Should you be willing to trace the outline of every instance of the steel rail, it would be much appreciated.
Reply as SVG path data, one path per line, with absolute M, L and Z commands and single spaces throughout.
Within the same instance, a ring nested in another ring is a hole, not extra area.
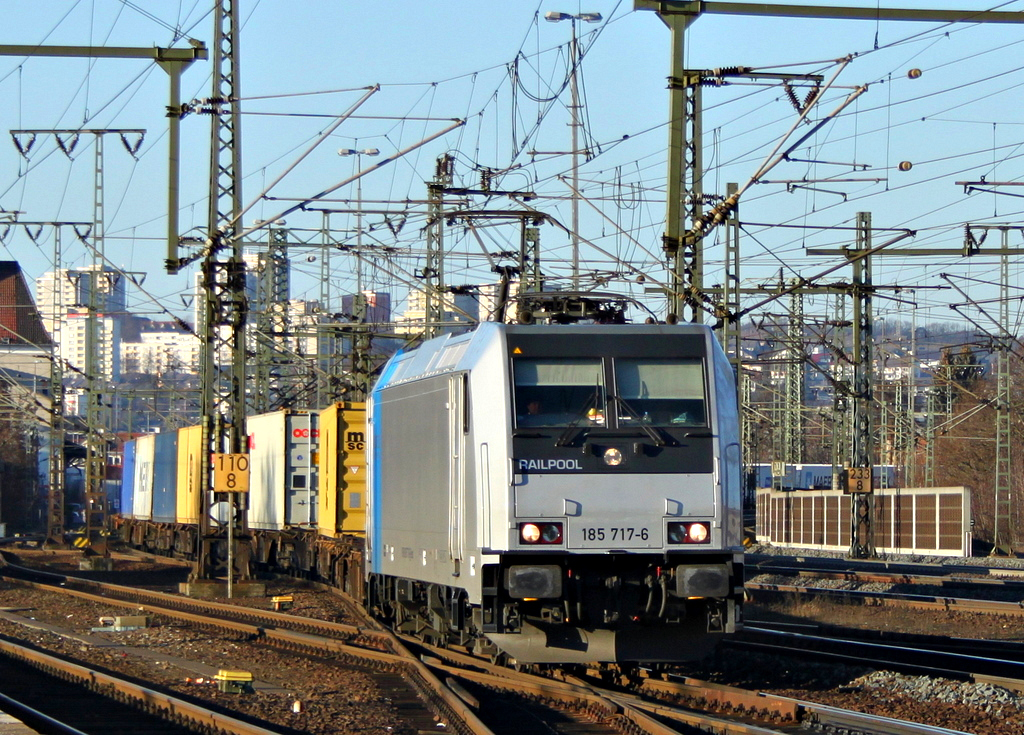
M 36 727 L 43 726 L 47 732 L 51 732 L 55 735 L 88 735 L 65 723 L 55 719 L 23 703 L 4 694 L 0 694 L 0 711 L 23 720 L 26 728 L 25 732 L 29 732 L 29 721 Z M 0 732 L 6 733 L 4 726 L 0 725 Z M 35 732 L 34 728 L 31 732 Z
M 311 630 L 317 635 L 344 637 L 360 636 L 366 638 L 384 640 L 384 636 L 375 629 L 292 615 L 274 611 L 250 608 L 207 600 L 197 600 L 173 594 L 101 582 L 68 575 L 29 568 L 8 563 L 0 566 L 27 574 L 52 579 L 61 586 L 41 584 L 65 592 L 71 592 L 75 589 L 63 585 L 70 583 L 81 587 L 90 588 L 126 597 L 122 601 L 144 604 L 146 600 L 157 601 L 151 604 L 165 605 L 170 604 L 185 611 L 192 610 L 198 614 L 214 612 L 236 618 L 241 617 L 253 619 L 258 623 L 267 623 L 300 627 Z M 117 598 L 103 597 L 102 599 L 109 602 Z M 9 577 L 13 581 L 23 581 L 16 577 Z M 84 590 L 77 590 L 88 595 Z
M 719 708 L 725 707 L 750 713 L 758 713 L 776 720 L 795 723 L 801 721 L 802 711 L 799 703 L 794 700 L 693 679 L 687 677 L 684 681 L 649 679 L 643 681 L 641 690 L 662 696 L 677 696 L 706 702 L 709 706 Z
M 771 735 L 791 731 L 793 726 L 812 721 L 873 735 L 959 735 L 957 731 L 819 705 L 815 703 L 688 678 L 681 681 L 644 679 L 639 693 L 657 697 L 673 696 L 696 701 L 712 709 L 729 709 L 750 716 L 779 723 L 778 727 L 734 720 L 644 700 L 635 695 L 605 692 L 585 684 L 543 678 L 487 663 L 468 655 L 427 646 L 434 655 L 425 659 L 426 664 L 453 677 L 462 678 L 493 689 L 523 693 L 573 706 L 572 702 L 585 702 L 592 711 L 609 712 L 609 705 L 624 709 L 617 715 L 642 726 L 634 717 L 633 710 L 724 735 Z M 1014 680 L 977 676 L 976 681 L 985 680 L 1009 688 L 1022 684 Z M 442 663 L 441 658 L 454 662 L 455 666 Z M 470 666 L 480 670 L 466 670 L 460 666 Z
M 836 579 L 857 582 L 871 582 L 920 586 L 992 586 L 1024 590 L 1024 581 L 1017 579 L 1006 579 L 982 577 L 969 577 L 961 574 L 937 575 L 910 574 L 856 571 L 809 570 L 796 567 L 772 567 L 770 571 L 765 569 L 755 570 L 755 576 L 761 574 L 777 574 L 781 576 L 794 576 L 803 578 Z
M 211 627 L 248 635 L 254 639 L 277 644 L 283 647 L 317 653 L 328 652 L 340 657 L 346 663 L 370 664 L 380 667 L 406 671 L 420 694 L 450 719 L 453 730 L 471 735 L 494 735 L 454 692 L 452 692 L 389 632 L 365 631 L 371 636 L 389 643 L 394 653 L 355 646 L 336 639 L 313 634 L 222 619 L 198 612 L 180 610 L 146 603 L 140 606 L 140 610 L 162 615 L 206 627 Z M 0 578 L 31 587 L 65 594 L 108 605 L 124 601 L 91 592 L 20 579 L 4 575 Z M 189 601 L 199 608 L 207 606 L 224 614 L 267 613 L 278 622 L 302 624 L 311 619 L 279 613 L 273 613 L 208 601 Z M 108 590 L 136 590 L 126 587 L 48 573 L 43 573 Z M 177 601 L 182 598 L 164 593 L 145 591 L 148 596 Z M 347 629 L 363 631 L 361 627 L 332 624 Z
M 813 723 L 817 728 L 830 732 L 845 732 L 868 733 L 872 735 L 966 735 L 958 731 L 930 725 L 880 716 L 783 696 L 745 690 L 725 685 L 687 678 L 684 682 L 650 680 L 644 681 L 644 687 L 665 694 L 671 694 L 678 690 L 688 695 L 703 696 L 709 701 L 732 707 L 740 711 L 757 712 L 761 706 L 758 697 L 769 703 L 768 709 L 786 713 L 785 727 L 797 723 Z M 658 713 L 673 717 L 669 711 Z
M 99 693 L 107 689 L 149 711 L 157 711 L 170 720 L 186 721 L 212 732 L 234 735 L 276 735 L 276 731 L 263 728 L 207 709 L 200 706 L 96 670 L 0 639 L 0 652 L 7 656 L 44 670 L 57 673 Z
M 636 696 L 605 691 L 572 677 L 566 680 L 552 679 L 514 670 L 447 649 L 441 649 L 414 641 L 432 653 L 423 659 L 426 665 L 450 676 L 468 680 L 488 688 L 525 694 L 544 700 L 560 702 L 565 706 L 584 709 L 593 714 L 627 721 L 648 733 L 677 733 L 675 729 L 668 729 L 652 717 L 667 717 L 686 725 L 726 735 L 775 735 L 780 731 L 703 713 L 681 710 L 668 705 L 645 702 Z M 737 698 L 734 702 L 749 705 L 756 701 L 757 707 L 747 707 L 748 712 L 761 711 L 780 721 L 796 722 L 799 708 L 776 697 L 732 689 Z M 643 685 L 651 693 L 679 693 L 679 686 L 648 678 Z M 702 682 L 709 691 L 730 688 Z
M 798 652 L 882 669 L 886 668 L 959 680 L 979 681 L 990 676 L 1002 677 L 1006 687 L 1019 690 L 1024 688 L 1024 662 L 967 654 L 914 644 L 902 645 L 774 630 L 747 626 L 741 636 L 724 642 L 727 647 L 752 649 L 792 655 Z
M 255 640 L 260 639 L 294 649 L 321 652 L 327 651 L 331 653 L 364 661 L 368 660 L 380 665 L 404 665 L 409 662 L 403 655 L 348 644 L 337 639 L 291 630 L 262 626 L 205 615 L 200 612 L 193 612 L 150 604 L 138 605 L 138 610 L 162 615 L 204 627 L 245 635 Z M 76 589 L 52 586 L 44 583 L 24 580 L 4 575 L 0 579 L 37 589 L 55 592 L 107 605 L 126 602 L 126 601 Z M 233 609 L 246 609 L 226 606 Z
M 391 647 L 405 656 L 405 661 L 429 690 L 421 692 L 432 701 L 436 707 L 460 719 L 466 730 L 473 735 L 494 735 L 493 731 L 484 724 L 472 710 L 471 706 L 456 693 L 442 682 L 425 664 L 412 654 L 399 637 L 386 629 L 382 634 L 391 639 Z
M 814 557 L 797 555 L 791 556 L 776 556 L 761 554 L 748 554 L 746 558 L 746 569 L 767 573 L 780 568 L 790 568 L 795 565 L 802 569 L 830 571 L 872 571 L 881 570 L 894 574 L 950 576 L 973 574 L 989 577 L 1011 577 L 1024 578 L 1024 569 L 1018 568 L 958 564 L 954 566 L 940 563 L 907 562 L 879 560 L 853 560 L 836 557 Z
M 628 722 L 627 731 L 645 733 L 652 735 L 679 735 L 679 731 L 662 723 L 638 706 L 636 702 L 621 700 L 607 693 L 603 693 L 589 686 L 553 680 L 533 675 L 514 672 L 506 676 L 482 671 L 475 671 L 445 664 L 439 659 L 428 657 L 424 665 L 457 678 L 468 680 L 487 688 L 511 692 L 534 697 L 541 701 L 556 702 L 567 708 L 586 712 L 609 723 L 620 721 Z M 693 714 L 690 724 L 699 723 L 706 727 L 709 723 L 717 725 L 720 720 Z M 732 731 L 723 730 L 719 732 L 733 732 L 737 735 L 746 735 L 746 731 Z
M 927 724 L 910 722 L 876 715 L 848 710 L 811 702 L 801 702 L 820 729 L 829 732 L 869 733 L 873 735 L 971 735 L 965 732 Z
M 707 715 L 701 715 L 671 707 L 645 702 L 636 702 L 635 707 L 652 715 L 670 719 L 703 731 L 709 731 L 722 735 L 778 735 L 783 731 L 747 723 L 718 718 Z
M 882 605 L 888 606 L 947 611 L 970 612 L 1016 616 L 1024 616 L 1024 601 L 1016 602 L 977 600 L 965 598 L 874 592 L 855 590 L 841 590 L 817 587 L 746 582 L 744 588 L 749 592 L 769 594 L 784 594 L 829 597 L 850 600 L 876 600 Z M 747 595 L 753 599 L 757 595 Z

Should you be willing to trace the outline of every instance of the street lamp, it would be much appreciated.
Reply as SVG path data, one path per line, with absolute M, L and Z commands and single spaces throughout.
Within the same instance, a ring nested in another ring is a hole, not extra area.
M 362 216 L 361 177 L 357 181 L 357 208 L 356 212 L 357 224 L 357 237 L 356 252 L 357 266 L 356 270 L 357 280 L 357 292 L 353 301 L 354 305 L 360 311 L 358 321 L 365 321 L 365 313 L 362 277 L 361 254 L 362 232 Z M 376 148 L 356 149 L 345 148 L 337 150 L 338 156 L 357 156 L 357 167 L 361 167 L 361 156 L 377 156 L 381 152 Z
M 578 130 L 580 126 L 579 113 L 579 96 L 577 78 L 577 69 L 580 59 L 576 27 L 577 21 L 595 23 L 603 20 L 600 13 L 584 13 L 572 14 L 555 11 L 547 11 L 544 18 L 550 22 L 570 21 L 572 32 L 570 51 L 571 64 L 570 69 L 571 103 L 570 108 L 572 120 L 571 124 L 572 186 L 573 190 L 572 203 L 572 282 L 574 291 L 580 291 L 579 266 L 579 225 Z

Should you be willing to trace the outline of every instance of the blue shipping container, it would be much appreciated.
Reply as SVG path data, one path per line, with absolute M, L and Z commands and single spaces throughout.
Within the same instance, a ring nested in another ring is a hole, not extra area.
M 131 440 L 125 443 L 123 451 L 122 474 L 122 483 L 120 495 L 120 506 L 121 514 L 125 517 L 131 517 L 133 510 L 133 503 L 135 472 L 135 454 L 136 444 L 135 440 Z
M 175 523 L 177 510 L 176 503 L 177 477 L 177 431 L 173 430 L 165 433 L 156 434 L 155 445 L 153 479 L 153 497 L 152 518 L 154 522 Z

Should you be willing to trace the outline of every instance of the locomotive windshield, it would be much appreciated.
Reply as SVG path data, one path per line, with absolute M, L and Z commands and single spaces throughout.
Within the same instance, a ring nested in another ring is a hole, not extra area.
M 615 385 L 610 393 L 605 390 L 605 364 L 601 359 L 521 358 L 514 361 L 516 427 L 612 427 L 625 428 L 641 426 L 672 427 L 707 426 L 707 420 L 703 362 L 699 359 L 615 357 L 611 362 Z
M 606 412 L 603 363 L 600 359 L 517 359 L 514 363 L 515 403 L 517 427 L 563 427 L 577 424 L 604 425 Z
M 620 399 L 618 421 L 620 427 L 632 426 L 638 423 L 667 427 L 676 426 L 706 426 L 705 395 L 703 366 L 701 360 L 637 359 L 617 358 L 614 363 L 617 394 Z

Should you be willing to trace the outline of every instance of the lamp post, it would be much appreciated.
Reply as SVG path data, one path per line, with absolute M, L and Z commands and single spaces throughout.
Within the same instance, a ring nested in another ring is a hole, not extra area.
M 580 291 L 579 264 L 579 197 L 578 162 L 579 150 L 578 146 L 579 112 L 579 96 L 577 76 L 577 67 L 580 60 L 577 27 L 577 21 L 592 23 L 602 21 L 601 13 L 584 13 L 572 14 L 555 11 L 550 11 L 545 14 L 545 19 L 550 22 L 558 22 L 567 20 L 571 22 L 572 35 L 570 45 L 570 54 L 571 124 L 572 186 L 573 191 L 572 202 L 572 284 L 575 291 Z

